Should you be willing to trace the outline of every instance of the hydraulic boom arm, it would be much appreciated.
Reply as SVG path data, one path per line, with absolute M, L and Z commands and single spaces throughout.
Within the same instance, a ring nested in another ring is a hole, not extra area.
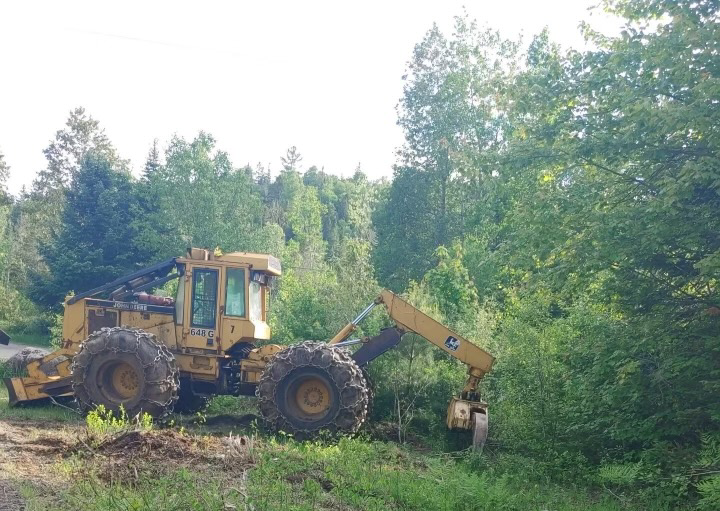
M 418 334 L 433 344 L 468 366 L 468 379 L 459 397 L 453 397 L 448 408 L 447 424 L 449 428 L 474 429 L 473 442 L 476 447 L 483 445 L 487 434 L 487 405 L 481 401 L 477 389 L 479 381 L 493 367 L 494 357 L 482 349 L 427 315 L 390 291 L 384 290 L 357 318 L 343 328 L 329 343 L 341 346 L 362 343 L 362 347 L 353 354 L 353 358 L 361 367 L 396 346 L 405 332 L 412 332 Z M 369 339 L 347 340 L 357 326 L 371 311 L 374 307 L 383 304 L 396 327 L 383 330 L 380 334 Z
M 458 334 L 433 319 L 398 296 L 390 291 L 384 290 L 377 299 L 352 322 L 347 325 L 331 340 L 329 344 L 347 343 L 346 340 L 357 327 L 358 323 L 364 319 L 374 307 L 380 304 L 384 305 L 390 317 L 395 322 L 399 335 L 409 332 L 416 333 L 468 366 L 473 375 L 480 378 L 490 371 L 494 361 L 494 357 Z M 367 341 L 367 344 L 371 343 L 372 339 Z

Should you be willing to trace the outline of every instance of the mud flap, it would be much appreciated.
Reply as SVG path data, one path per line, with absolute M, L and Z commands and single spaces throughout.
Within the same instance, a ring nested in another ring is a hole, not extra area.
M 353 354 L 352 357 L 358 366 L 362 367 L 381 355 L 393 348 L 399 343 L 404 332 L 396 328 L 388 328 L 381 331 L 381 333 L 372 338 Z

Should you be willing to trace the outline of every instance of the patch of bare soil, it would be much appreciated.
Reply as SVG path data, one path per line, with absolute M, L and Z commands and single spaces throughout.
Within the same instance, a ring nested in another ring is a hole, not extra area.
M 397 425 L 388 421 L 381 421 L 368 424 L 366 430 L 372 438 L 378 440 L 386 442 L 399 443 Z M 404 437 L 404 442 L 420 450 L 424 450 L 427 446 L 425 441 L 422 437 L 411 432 L 407 432 Z
M 107 482 L 133 485 L 144 475 L 161 475 L 181 467 L 189 468 L 195 471 L 209 470 L 215 473 L 221 473 L 230 477 L 241 475 L 255 463 L 254 440 L 243 436 L 218 437 L 196 436 L 169 430 L 156 431 L 128 431 L 106 439 L 94 446 L 83 440 L 67 452 L 89 458 L 99 478 Z
M 0 511 L 21 511 L 25 509 L 24 503 L 16 490 L 17 482 L 22 481 L 34 482 L 43 486 L 62 485 L 62 480 L 58 479 L 51 467 L 74 443 L 74 437 L 79 428 L 59 423 L 24 420 L 0 420 L 0 475 Z
M 306 472 L 289 474 L 286 478 L 287 481 L 294 486 L 302 486 L 307 479 L 311 479 L 316 481 L 321 486 L 324 491 L 328 492 L 332 490 L 335 486 L 320 470 L 311 470 Z
M 244 478 L 245 472 L 255 464 L 254 439 L 243 436 L 196 436 L 172 430 L 128 431 L 99 440 L 89 436 L 82 425 L 14 419 L 0 421 L 0 511 L 21 511 L 18 493 L 14 489 L 19 481 L 29 482 L 43 493 L 51 494 L 55 491 L 67 487 L 67 479 L 63 479 L 63 472 L 57 469 L 57 463 L 75 457 L 80 465 L 71 460 L 79 476 L 94 474 L 103 481 L 133 485 L 144 475 L 162 475 L 183 467 L 196 471 L 203 471 L 228 478 Z
M 74 437 L 80 429 L 76 426 L 65 424 L 27 420 L 7 420 L 0 420 L 0 473 L 6 477 L 15 479 L 36 478 L 47 480 L 47 468 L 58 460 L 74 443 Z
M 13 488 L 8 481 L 0 480 L 0 511 L 24 511 L 25 507 L 23 500 Z

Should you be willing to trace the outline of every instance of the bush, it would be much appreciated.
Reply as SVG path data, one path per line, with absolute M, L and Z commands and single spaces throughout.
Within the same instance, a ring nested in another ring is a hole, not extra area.
M 153 419 L 149 414 L 145 413 L 140 414 L 130 419 L 122 406 L 117 414 L 113 414 L 112 410 L 108 410 L 102 405 L 98 405 L 95 409 L 89 412 L 86 418 L 86 424 L 88 432 L 91 436 L 102 437 L 116 434 L 133 430 L 148 431 L 152 429 L 153 425 Z

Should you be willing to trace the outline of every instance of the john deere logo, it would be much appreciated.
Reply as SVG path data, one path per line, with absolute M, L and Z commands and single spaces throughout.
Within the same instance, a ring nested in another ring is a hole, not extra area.
M 452 336 L 449 336 L 446 340 L 444 344 L 446 348 L 452 351 L 457 351 L 457 348 L 458 350 L 460 344 L 458 339 Z

